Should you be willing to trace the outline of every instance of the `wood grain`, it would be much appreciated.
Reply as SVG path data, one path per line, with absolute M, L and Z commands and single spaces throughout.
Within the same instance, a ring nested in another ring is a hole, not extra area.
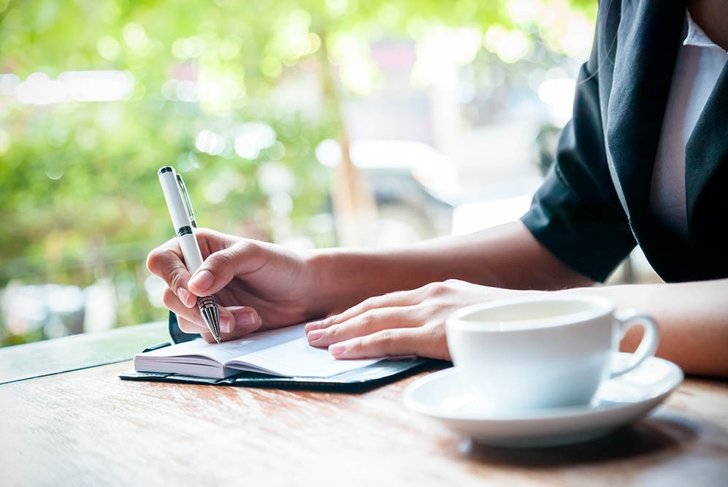
M 489 448 L 470 444 L 431 419 L 412 413 L 402 405 L 402 391 L 416 376 L 363 394 L 350 394 L 252 389 L 120 381 L 116 374 L 131 368 L 130 363 L 120 363 L 0 386 L 0 485 L 237 485 L 326 486 L 341 485 L 426 486 L 445 485 L 458 487 L 500 485 L 519 486 L 645 485 L 723 485 L 728 475 L 728 385 L 717 381 L 687 380 L 656 413 L 637 424 L 595 442 L 553 449 L 513 450 Z

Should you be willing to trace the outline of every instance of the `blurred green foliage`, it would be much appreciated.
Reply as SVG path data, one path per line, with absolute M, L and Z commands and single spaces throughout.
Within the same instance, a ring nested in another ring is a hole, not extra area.
M 155 174 L 160 165 L 174 164 L 185 176 L 201 225 L 272 239 L 270 198 L 260 186 L 260 169 L 271 163 L 284 166 L 293 174 L 291 224 L 296 232 L 311 234 L 309 217 L 325 208 L 329 174 L 315 161 L 314 149 L 321 140 L 342 134 L 337 101 L 310 92 L 316 111 L 287 106 L 278 99 L 279 88 L 286 80 L 304 75 L 320 79 L 321 63 L 337 63 L 337 44 L 345 35 L 366 42 L 390 38 L 415 38 L 432 25 L 468 26 L 484 30 L 496 24 L 509 29 L 539 29 L 515 21 L 507 1 L 467 0 L 266 0 L 246 1 L 224 0 L 0 0 L 0 74 L 12 73 L 23 79 L 38 71 L 52 79 L 69 70 L 123 70 L 134 76 L 134 87 L 127 100 L 92 103 L 69 102 L 37 106 L 18 103 L 0 95 L 0 212 L 3 230 L 0 234 L 0 289 L 10 282 L 33 283 L 53 282 L 86 286 L 103 277 L 113 279 L 119 290 L 119 324 L 131 324 L 164 317 L 163 311 L 152 307 L 143 292 L 144 262 L 147 251 L 173 235 Z M 237 156 L 231 141 L 244 123 L 263 122 L 275 131 L 275 142 L 249 158 Z M 169 80 L 194 81 L 205 88 L 194 103 L 175 99 Z M 228 141 L 214 156 L 196 149 L 195 140 L 201 130 L 211 130 Z M 593 16 L 596 2 L 571 0 L 570 5 Z M 35 336 L 5 338 L 7 344 Z M 319 244 L 333 244 L 323 236 Z

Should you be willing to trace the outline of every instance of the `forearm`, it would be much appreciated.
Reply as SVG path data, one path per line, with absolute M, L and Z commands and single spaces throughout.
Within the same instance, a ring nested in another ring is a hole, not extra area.
M 313 314 L 325 315 L 344 309 L 368 297 L 399 290 L 414 289 L 427 283 L 455 279 L 491 286 L 515 289 L 560 289 L 568 287 L 589 285 L 590 281 L 562 264 L 536 240 L 522 223 L 515 222 L 467 235 L 445 237 L 399 248 L 377 249 L 338 249 L 317 251 L 308 258 L 308 264 L 315 272 L 317 288 L 317 309 L 312 310 Z
M 661 339 L 657 354 L 680 365 L 689 374 L 728 376 L 728 292 L 728 279 L 710 281 L 670 284 L 630 285 L 597 287 L 564 291 L 565 293 L 578 292 L 585 292 L 602 295 L 614 301 L 620 309 L 632 308 L 651 314 L 657 322 L 661 331 Z M 639 342 L 641 335 L 638 328 L 629 333 L 623 342 L 622 349 L 626 351 L 633 351 Z

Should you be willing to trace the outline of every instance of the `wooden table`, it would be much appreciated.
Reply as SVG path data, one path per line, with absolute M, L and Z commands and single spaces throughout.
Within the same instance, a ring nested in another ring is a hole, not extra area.
M 406 410 L 401 400 L 404 387 L 425 373 L 361 394 L 326 393 L 121 381 L 116 375 L 131 368 L 131 362 L 111 364 L 0 385 L 0 486 L 72 485 L 162 485 L 419 486 L 444 485 L 458 487 L 499 485 L 516 486 L 651 485 L 688 487 L 728 485 L 728 383 L 689 378 L 652 416 L 602 439 L 585 444 L 547 449 L 507 450 L 474 445 L 434 421 Z

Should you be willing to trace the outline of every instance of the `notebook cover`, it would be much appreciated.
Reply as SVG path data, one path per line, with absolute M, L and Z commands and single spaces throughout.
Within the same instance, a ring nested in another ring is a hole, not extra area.
M 222 379 L 207 378 L 176 374 L 128 371 L 119 375 L 122 380 L 183 383 L 219 386 L 250 387 L 336 391 L 345 392 L 361 392 L 375 388 L 416 372 L 432 368 L 443 368 L 446 362 L 420 358 L 401 360 L 384 360 L 362 368 L 349 371 L 329 377 L 283 377 L 251 372 L 241 372 L 233 376 Z

